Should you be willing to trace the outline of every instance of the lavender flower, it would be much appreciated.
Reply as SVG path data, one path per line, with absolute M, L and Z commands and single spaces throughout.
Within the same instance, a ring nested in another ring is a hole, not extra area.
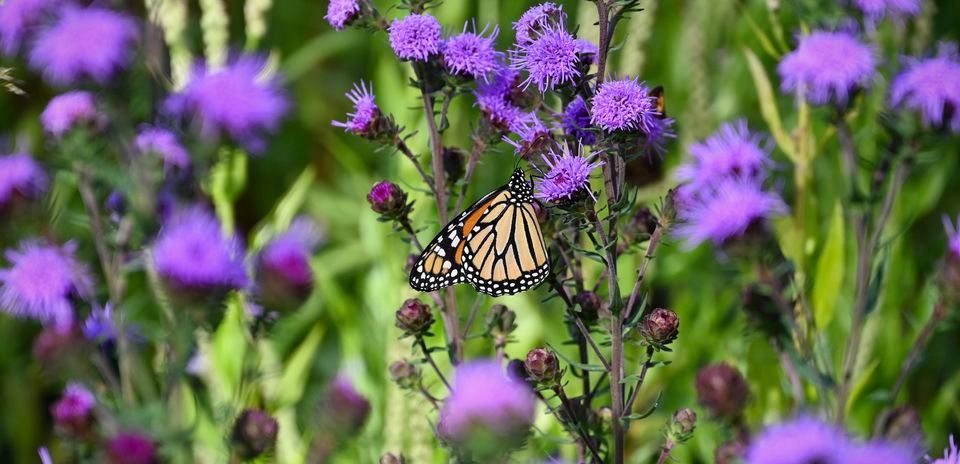
M 324 17 L 333 28 L 338 31 L 343 29 L 359 16 L 361 8 L 358 0 L 330 0 L 326 14 Z
M 494 46 L 496 38 L 499 33 L 499 28 L 495 26 L 489 36 L 485 36 L 488 26 L 478 33 L 476 31 L 468 32 L 467 25 L 464 25 L 463 32 L 446 40 L 443 46 L 442 56 L 445 67 L 453 74 L 476 79 L 480 78 L 487 81 L 490 74 L 498 70 L 502 56 L 502 53 L 496 51 Z
M 477 89 L 474 93 L 476 97 L 476 104 L 480 109 L 486 119 L 501 130 L 507 130 L 521 119 L 524 113 L 513 101 L 516 86 L 519 82 L 519 72 L 507 67 L 500 67 L 494 73 L 492 78 L 478 83 Z
M 262 151 L 266 145 L 264 137 L 276 131 L 289 106 L 278 77 L 264 77 L 264 60 L 254 56 L 241 56 L 222 69 L 211 69 L 205 66 L 199 66 L 195 69 L 190 81 L 181 92 L 170 97 L 166 103 L 167 111 L 182 117 L 193 116 L 199 121 L 202 135 L 215 139 L 222 135 L 227 135 L 248 150 L 254 152 Z
M 442 45 L 442 27 L 435 17 L 425 13 L 423 14 L 411 14 L 404 18 L 394 20 L 389 27 L 389 39 L 391 46 L 398 58 L 402 60 L 421 61 L 427 61 L 429 57 L 440 53 Z
M 117 71 L 126 67 L 133 55 L 133 43 L 139 35 L 137 22 L 127 16 L 107 9 L 96 7 L 80 8 L 69 6 L 62 8 L 57 22 L 40 34 L 30 51 L 29 62 L 32 67 L 42 72 L 48 82 L 58 85 L 72 85 L 86 77 L 104 85 Z
M 14 316 L 31 318 L 65 327 L 73 322 L 73 305 L 71 301 L 73 297 L 88 298 L 92 293 L 92 282 L 88 269 L 75 258 L 76 246 L 69 242 L 63 246 L 47 245 L 34 240 L 22 241 L 17 250 L 8 249 L 4 254 L 12 267 L 0 270 L 0 308 Z
M 86 339 L 93 342 L 111 342 L 116 340 L 117 332 L 113 319 L 113 309 L 112 304 L 108 303 L 104 306 L 94 305 L 81 327 L 81 331 Z
M 716 132 L 704 141 L 690 146 L 691 162 L 680 166 L 676 172 L 677 180 L 686 183 L 685 188 L 695 192 L 721 179 L 732 176 L 739 176 L 752 179 L 762 177 L 771 163 L 769 146 L 763 146 L 763 138 L 750 132 L 745 121 L 741 120 L 734 123 L 725 124 Z
M 592 171 L 604 163 L 598 161 L 590 162 L 590 156 L 584 157 L 580 153 L 572 154 L 567 144 L 562 144 L 560 154 L 551 149 L 548 156 L 541 157 L 550 169 L 544 178 L 537 182 L 535 197 L 548 202 L 559 202 L 572 199 L 575 194 L 589 188 L 589 178 Z
M 892 464 L 914 464 L 918 461 L 909 448 L 899 444 L 875 441 L 870 443 L 860 444 L 849 444 L 841 455 L 837 457 L 837 462 L 841 462 L 844 464 L 873 464 L 877 463 Z
M 141 154 L 158 154 L 167 165 L 182 168 L 188 167 L 190 163 L 190 156 L 186 149 L 182 146 L 175 135 L 167 129 L 147 127 L 140 131 L 135 140 L 135 144 L 137 151 Z
M 547 25 L 528 43 L 524 43 L 511 51 L 512 66 L 516 69 L 525 69 L 528 73 L 528 78 L 524 81 L 524 85 L 528 86 L 532 83 L 537 85 L 538 89 L 542 92 L 570 83 L 580 76 L 580 72 L 578 68 L 580 58 L 577 52 L 578 46 L 573 36 L 560 26 Z
M 747 451 L 745 459 L 746 464 L 805 464 L 817 462 L 833 462 L 834 458 L 842 455 L 846 451 L 847 441 L 843 431 L 809 417 L 800 417 L 791 421 L 769 427 L 756 437 Z
M 667 117 L 657 117 L 651 119 L 651 123 L 647 129 L 646 136 L 641 150 L 649 154 L 655 154 L 659 155 L 665 152 L 668 141 L 676 137 L 673 127 L 675 123 L 674 119 Z
M 155 464 L 158 462 L 156 454 L 156 446 L 151 438 L 145 435 L 134 432 L 122 432 L 109 439 L 106 446 L 106 455 L 108 464 Z
M 358 392 L 350 378 L 345 375 L 341 374 L 336 376 L 327 390 L 322 403 L 322 412 L 325 418 L 324 423 L 329 426 L 335 428 L 334 433 L 342 435 L 352 435 L 359 431 L 362 427 L 370 413 L 370 402 Z
M 709 240 L 718 246 L 731 239 L 741 236 L 751 227 L 760 223 L 772 216 L 786 213 L 787 207 L 777 194 L 763 191 L 758 180 L 735 177 L 731 177 L 714 184 L 691 198 L 684 198 L 680 206 L 679 217 L 684 222 L 677 227 L 677 235 L 685 239 L 687 249 Z
M 96 402 L 94 395 L 85 387 L 81 384 L 77 383 L 70 383 L 67 386 L 61 398 L 52 406 L 51 410 L 55 423 L 61 427 L 72 433 L 82 433 L 90 424 Z
M 656 98 L 652 96 L 648 87 L 634 79 L 626 78 L 604 82 L 599 88 L 592 100 L 592 123 L 608 132 L 623 131 L 627 132 L 638 131 L 646 133 L 652 130 L 655 123 L 654 119 L 659 117 Z
M 529 387 L 504 375 L 499 364 L 488 359 L 461 364 L 456 371 L 452 392 L 441 408 L 438 432 L 443 439 L 458 446 L 474 448 L 493 445 L 499 451 L 522 443 L 534 419 L 535 399 Z
M 561 120 L 561 125 L 566 134 L 574 139 L 579 143 L 585 145 L 593 145 L 596 141 L 596 137 L 595 133 L 591 131 L 591 118 L 585 102 L 582 97 L 578 95 L 574 100 L 570 102 L 564 111 Z
M 919 113 L 925 124 L 936 127 L 948 127 L 955 133 L 960 133 L 960 58 L 955 44 L 946 44 L 941 47 L 939 54 L 935 57 L 923 60 L 908 59 L 906 70 L 895 77 L 891 89 L 891 105 L 896 106 L 903 106 Z
M 31 198 L 39 197 L 46 190 L 48 183 L 48 178 L 39 163 L 30 155 L 23 153 L 0 156 L 0 210 L 12 201 L 16 195 Z
M 581 63 L 588 66 L 595 63 L 598 53 L 598 46 L 589 40 L 585 39 L 576 39 L 577 49 L 577 53 L 580 57 Z
M 381 118 L 381 113 L 374 100 L 372 84 L 368 88 L 362 80 L 359 84 L 355 84 L 352 90 L 346 94 L 349 100 L 353 103 L 355 108 L 353 113 L 348 113 L 348 120 L 344 122 L 333 121 L 332 126 L 343 128 L 347 132 L 362 136 L 372 135 L 377 122 Z
M 554 26 L 563 26 L 566 19 L 566 15 L 561 6 L 550 2 L 546 2 L 529 9 L 515 22 L 513 28 L 515 32 L 516 43 L 524 45 L 534 41 L 535 37 L 547 27 Z
M 300 303 L 308 296 L 313 287 L 313 274 L 310 264 L 311 256 L 321 240 L 320 232 L 313 221 L 305 217 L 300 217 L 295 220 L 287 231 L 277 236 L 267 244 L 259 254 L 257 272 L 259 290 L 268 306 L 274 306 Z
M 194 207 L 181 212 L 164 225 L 153 246 L 152 256 L 153 266 L 159 276 L 172 288 L 180 290 L 203 292 L 244 288 L 248 284 L 243 261 L 243 250 L 238 240 L 224 235 L 219 221 L 202 208 Z
M 852 3 L 866 16 L 874 20 L 882 19 L 885 15 L 896 16 L 914 16 L 920 12 L 920 0 L 853 0 Z
M 519 136 L 518 140 L 514 140 L 506 136 L 502 139 L 515 148 L 515 153 L 527 160 L 531 155 L 542 151 L 553 139 L 552 133 L 549 129 L 537 116 L 535 112 L 523 113 L 518 110 L 519 114 L 510 123 L 509 130 Z
M 72 91 L 54 97 L 40 115 L 41 123 L 46 131 L 57 137 L 61 137 L 65 135 L 77 126 L 84 124 L 92 126 L 99 126 L 102 122 L 102 117 L 97 110 L 94 97 L 91 93 L 83 91 Z
M 809 35 L 801 38 L 797 49 L 785 56 L 778 66 L 778 72 L 782 79 L 781 88 L 784 92 L 795 92 L 805 96 L 807 100 L 814 104 L 836 103 L 843 106 L 857 89 L 868 86 L 874 74 L 876 63 L 873 51 L 851 34 L 843 32 L 816 31 Z
M 0 5 L 0 52 L 9 56 L 15 54 L 26 40 L 33 29 L 40 24 L 46 14 L 50 12 L 52 7 L 59 3 L 59 0 L 7 0 Z
M 930 464 L 960 464 L 960 449 L 955 443 L 953 435 L 949 436 L 949 447 L 944 449 L 944 457 L 933 460 Z

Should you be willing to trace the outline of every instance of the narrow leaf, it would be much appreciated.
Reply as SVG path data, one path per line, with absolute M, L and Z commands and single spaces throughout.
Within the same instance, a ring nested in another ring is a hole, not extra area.
M 751 50 L 744 48 L 744 54 L 747 59 L 750 72 L 753 78 L 760 104 L 762 116 L 778 145 L 791 161 L 796 162 L 797 158 L 796 149 L 793 141 L 784 130 L 780 118 L 772 85 L 761 62 Z
M 836 201 L 834 208 L 831 223 L 826 241 L 818 259 L 813 288 L 813 301 L 816 326 L 821 329 L 827 327 L 834 318 L 835 310 L 845 274 L 845 236 L 843 210 L 840 202 Z

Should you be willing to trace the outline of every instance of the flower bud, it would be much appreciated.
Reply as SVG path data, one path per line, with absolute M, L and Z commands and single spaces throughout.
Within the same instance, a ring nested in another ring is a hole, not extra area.
M 406 300 L 400 308 L 396 312 L 396 326 L 410 335 L 421 336 L 426 333 L 434 322 L 434 318 L 429 306 L 416 299 L 411 298 Z
M 415 388 L 420 384 L 421 374 L 420 370 L 416 365 L 404 360 L 394 362 L 389 366 L 389 370 L 391 378 L 401 389 L 411 389 Z
M 106 452 L 107 462 L 111 464 L 155 464 L 158 462 L 156 454 L 156 447 L 153 441 L 148 437 L 135 432 L 122 432 L 109 439 L 106 448 Z
M 56 426 L 70 435 L 78 436 L 85 434 L 89 429 L 94 419 L 94 407 L 96 402 L 92 393 L 81 384 L 72 383 L 67 386 L 62 397 L 52 406 L 52 413 Z
M 658 219 L 648 207 L 641 207 L 633 217 L 629 225 L 636 241 L 638 243 L 645 241 L 651 236 L 658 226 Z
M 743 292 L 743 307 L 750 325 L 770 336 L 779 338 L 788 334 L 788 329 L 783 318 L 782 313 L 773 299 L 765 288 L 757 284 L 753 284 Z
M 678 335 L 679 320 L 676 313 L 668 309 L 658 308 L 643 317 L 639 328 L 641 335 L 648 344 L 658 347 L 662 347 L 671 343 Z
M 442 155 L 442 162 L 446 180 L 449 184 L 453 184 L 463 177 L 465 170 L 465 158 L 464 153 L 461 149 L 453 147 L 444 147 Z
M 393 183 L 388 181 L 382 181 L 373 186 L 367 197 L 373 211 L 379 213 L 384 218 L 398 218 L 403 216 L 408 210 L 407 203 L 407 195 L 400 187 Z
M 668 431 L 668 434 L 675 442 L 680 443 L 684 442 L 692 436 L 696 426 L 697 417 L 694 411 L 688 408 L 683 408 L 676 411 L 672 416 Z
M 326 425 L 330 426 L 332 430 L 341 435 L 351 436 L 359 432 L 370 412 L 370 403 L 358 393 L 351 382 L 345 376 L 336 378 L 327 390 L 323 410 Z
M 724 363 L 708 365 L 699 371 L 696 378 L 696 388 L 699 402 L 704 406 L 717 418 L 732 420 L 737 419 L 742 413 L 749 398 L 749 386 L 739 371 Z
M 273 418 L 263 411 L 256 409 L 246 409 L 240 415 L 235 422 L 231 438 L 236 455 L 244 460 L 256 458 L 274 446 L 278 431 L 278 422 Z
M 551 350 L 544 348 L 537 348 L 528 352 L 524 365 L 530 379 L 546 384 L 553 383 L 559 376 L 559 364 L 556 356 Z
M 255 271 L 260 299 L 263 305 L 272 310 L 288 310 L 297 308 L 308 298 L 314 287 L 314 277 L 310 261 L 316 249 L 323 240 L 323 233 L 310 218 L 300 217 L 293 221 L 288 230 L 271 239 L 257 255 Z
M 495 338 L 500 338 L 505 339 L 516 327 L 515 320 L 516 314 L 506 306 L 501 304 L 497 304 L 490 307 L 486 316 L 487 332 Z
M 579 315 L 582 321 L 586 324 L 591 324 L 598 321 L 600 312 L 603 308 L 603 301 L 595 292 L 589 291 L 584 291 L 575 295 L 574 300 L 580 307 Z
M 924 434 L 920 418 L 916 410 L 909 406 L 899 406 L 883 416 L 882 431 L 883 437 L 891 441 L 902 443 L 908 446 L 915 447 L 922 447 L 924 440 Z
M 401 454 L 398 456 L 391 453 L 387 453 L 382 455 L 379 461 L 379 464 L 406 464 L 406 461 L 403 455 Z
M 715 451 L 715 464 L 737 464 L 741 462 L 741 458 L 745 455 L 746 449 L 744 445 L 738 441 L 731 441 L 720 444 Z

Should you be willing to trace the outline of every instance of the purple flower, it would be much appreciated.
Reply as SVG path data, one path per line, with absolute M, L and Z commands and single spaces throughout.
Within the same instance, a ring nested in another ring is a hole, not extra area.
M 335 30 L 342 30 L 354 20 L 358 17 L 361 9 L 358 0 L 330 0 L 326 14 L 324 17 Z
M 90 423 L 96 401 L 94 395 L 85 387 L 81 384 L 77 383 L 69 383 L 62 396 L 52 407 L 52 413 L 54 420 L 58 426 L 63 427 L 72 432 L 79 432 L 84 430 Z
M 156 447 L 153 441 L 148 437 L 139 433 L 133 432 L 121 432 L 113 437 L 107 442 L 106 449 L 107 462 L 111 464 L 157 464 Z
M 322 406 L 326 421 L 330 424 L 337 426 L 337 433 L 342 433 L 350 435 L 360 430 L 370 413 L 370 402 L 358 392 L 349 377 L 339 373 L 334 379 L 327 390 Z
M 598 52 L 598 46 L 592 42 L 586 39 L 576 39 L 577 49 L 577 53 L 580 57 L 581 63 L 582 63 L 588 66 L 593 64 L 596 60 Z
M 876 63 L 873 51 L 851 34 L 843 32 L 816 31 L 808 36 L 801 37 L 798 47 L 782 59 L 777 68 L 782 81 L 781 88 L 783 92 L 795 92 L 804 96 L 813 104 L 825 104 L 831 102 L 844 105 L 852 94 L 859 88 L 868 86 L 874 74 Z
M 676 176 L 678 180 L 685 183 L 685 188 L 695 192 L 712 183 L 730 176 L 740 176 L 746 178 L 761 178 L 771 163 L 769 146 L 763 146 L 763 138 L 750 132 L 745 121 L 741 120 L 734 123 L 725 124 L 716 132 L 704 141 L 690 146 L 691 161 L 677 168 Z
M 829 463 L 846 451 L 847 441 L 843 431 L 809 417 L 801 417 L 791 421 L 768 427 L 754 439 L 746 453 L 745 460 L 746 464 L 807 464 L 819 462 Z
M 34 240 L 22 241 L 17 250 L 7 249 L 5 256 L 12 267 L 0 270 L 0 308 L 14 316 L 31 318 L 65 327 L 73 323 L 73 304 L 71 299 L 75 297 L 88 298 L 92 293 L 92 282 L 88 269 L 75 258 L 76 246 L 70 242 L 62 246 L 46 245 Z
M 489 36 L 485 36 L 488 26 L 478 33 L 474 31 L 469 33 L 466 24 L 462 33 L 447 39 L 443 46 L 442 56 L 444 65 L 453 74 L 474 78 L 480 78 L 487 82 L 488 76 L 499 69 L 502 53 L 496 51 L 494 44 L 499 31 L 498 27 L 494 27 Z
M 874 464 L 878 463 L 889 464 L 914 464 L 919 460 L 913 454 L 909 448 L 900 444 L 875 441 L 870 443 L 860 444 L 849 444 L 841 455 L 836 457 L 836 462 L 846 464 Z
M 313 273 L 309 263 L 312 255 L 321 240 L 320 232 L 313 221 L 305 217 L 300 217 L 295 220 L 287 231 L 275 237 L 261 251 L 258 258 L 258 282 L 260 291 L 267 304 L 291 302 L 298 303 L 308 296 L 313 286 Z
M 960 449 L 955 443 L 953 435 L 949 436 L 949 447 L 944 449 L 944 457 L 933 460 L 930 464 L 960 464 Z
M 178 213 L 162 228 L 153 246 L 152 256 L 153 266 L 157 273 L 167 284 L 176 289 L 200 291 L 239 289 L 248 285 L 243 260 L 243 250 L 237 238 L 225 236 L 222 231 L 220 222 L 212 215 L 200 207 L 193 207 Z
M 190 162 L 190 156 L 186 149 L 182 146 L 175 135 L 171 131 L 160 128 L 146 127 L 140 131 L 135 140 L 135 144 L 137 151 L 141 154 L 158 154 L 167 165 L 185 168 L 189 166 Z
M 487 438 L 498 444 L 500 449 L 522 442 L 533 422 L 535 409 L 535 399 L 529 386 L 505 376 L 499 364 L 489 360 L 479 360 L 462 364 L 457 367 L 451 394 L 445 401 L 440 412 L 438 430 L 441 438 L 460 446 L 469 446 L 472 440 Z
M 289 106 L 278 77 L 264 77 L 264 60 L 258 57 L 246 55 L 238 58 L 224 68 L 212 69 L 205 66 L 197 66 L 188 84 L 181 92 L 170 97 L 166 104 L 168 111 L 181 116 L 193 116 L 199 121 L 202 135 L 211 138 L 227 135 L 252 153 L 262 151 L 266 145 L 264 137 L 276 131 Z
M 6 55 L 14 55 L 32 31 L 60 0 L 8 0 L 0 4 L 0 51 Z
M 442 27 L 435 17 L 425 13 L 423 14 L 411 14 L 403 18 L 394 20 L 389 27 L 389 39 L 391 46 L 398 58 L 402 60 L 427 61 L 429 57 L 440 53 L 442 45 Z
M 590 114 L 585 102 L 582 97 L 578 95 L 574 100 L 570 102 L 564 111 L 561 120 L 561 125 L 566 134 L 574 139 L 579 143 L 586 145 L 593 145 L 596 141 L 596 137 L 595 133 L 591 131 L 591 119 Z
M 925 60 L 907 59 L 907 69 L 894 78 L 891 89 L 891 105 L 896 106 L 904 106 L 920 114 L 925 124 L 936 127 L 948 127 L 955 133 L 960 133 L 960 65 L 955 44 L 946 44 L 941 47 L 939 55 Z
M 527 44 L 533 41 L 537 35 L 547 27 L 556 26 L 563 26 L 566 19 L 566 15 L 561 6 L 550 2 L 546 2 L 529 9 L 515 22 L 513 28 L 515 32 L 516 42 L 521 45 Z
M 84 336 L 87 340 L 98 342 L 112 341 L 116 339 L 117 332 L 112 315 L 113 309 L 112 304 L 108 303 L 104 306 L 95 305 L 83 323 L 81 329 Z
M 948 252 L 953 255 L 953 258 L 960 259 L 960 217 L 958 217 L 957 228 L 950 222 L 949 218 L 945 216 L 942 220 L 948 237 Z
M 30 50 L 29 64 L 41 72 L 48 82 L 58 85 L 73 85 L 85 77 L 104 85 L 117 71 L 126 68 L 134 54 L 132 45 L 139 35 L 137 22 L 127 16 L 107 9 L 96 7 L 80 8 L 69 6 L 62 8 L 57 22 L 49 28 L 41 32 Z
M 559 154 L 551 149 L 548 156 L 541 156 L 549 169 L 545 177 L 537 182 L 535 197 L 548 202 L 558 202 L 570 199 L 577 193 L 585 189 L 589 189 L 589 178 L 592 171 L 604 163 L 598 161 L 590 162 L 590 157 L 571 153 L 567 144 L 561 144 L 562 149 Z
M 19 153 L 4 156 L 0 156 L 0 210 L 18 195 L 31 198 L 39 197 L 46 190 L 48 183 L 48 178 L 39 163 L 31 155 Z
M 341 127 L 347 132 L 362 136 L 366 134 L 370 134 L 381 113 L 374 100 L 372 84 L 368 88 L 362 80 L 359 84 L 355 84 L 352 90 L 346 94 L 349 100 L 353 103 L 355 108 L 353 113 L 348 113 L 348 120 L 344 122 L 333 121 L 332 125 L 336 127 Z
M 883 18 L 885 15 L 896 16 L 913 16 L 919 13 L 920 9 L 920 0 L 853 0 L 852 3 L 868 17 L 875 20 Z
M 533 82 L 542 93 L 560 86 L 571 83 L 581 75 L 578 68 L 580 58 L 577 52 L 578 46 L 574 37 L 561 27 L 548 25 L 535 35 L 532 41 L 523 44 L 511 51 L 512 66 L 516 69 L 525 69 L 528 73 L 528 77 L 523 84 L 528 87 Z
M 501 130 L 507 130 L 523 116 L 523 112 L 513 101 L 514 93 L 518 90 L 516 86 L 520 81 L 518 71 L 505 67 L 499 67 L 488 81 L 478 81 L 477 89 L 474 93 L 476 97 L 476 104 L 480 109 L 486 119 Z
M 652 96 L 649 88 L 635 79 L 626 79 L 607 81 L 601 85 L 592 100 L 592 123 L 608 132 L 621 131 L 640 131 L 646 133 L 652 130 L 655 123 L 654 119 L 659 118 L 660 114 L 657 110 L 657 98 Z
M 678 226 L 677 235 L 685 239 L 687 249 L 709 240 L 718 245 L 742 235 L 752 226 L 772 216 L 786 213 L 787 207 L 777 194 L 763 191 L 758 180 L 738 177 L 730 177 L 713 184 L 688 198 L 682 198 L 679 215 L 683 223 Z
M 672 127 L 675 123 L 674 119 L 667 117 L 657 117 L 651 119 L 651 123 L 647 129 L 645 140 L 642 148 L 648 154 L 662 154 L 666 149 L 666 145 L 669 140 L 677 137 Z
M 75 127 L 81 124 L 88 124 L 96 127 L 102 123 L 102 116 L 98 113 L 94 97 L 91 93 L 83 91 L 70 91 L 54 97 L 48 104 L 40 117 L 42 125 L 46 131 L 57 137 L 62 137 Z
M 553 139 L 553 135 L 549 128 L 538 118 L 535 112 L 524 113 L 518 110 L 518 114 L 510 123 L 508 129 L 518 136 L 518 140 L 514 140 L 505 135 L 502 139 L 515 148 L 515 153 L 526 159 L 531 155 L 544 149 Z

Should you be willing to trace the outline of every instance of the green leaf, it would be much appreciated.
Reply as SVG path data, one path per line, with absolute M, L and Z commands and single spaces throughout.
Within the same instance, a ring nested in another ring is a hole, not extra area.
M 279 232 L 287 229 L 305 202 L 316 175 L 315 170 L 308 165 L 289 189 L 277 203 L 274 209 L 268 217 L 264 219 L 256 233 L 252 242 L 251 250 L 257 250 L 261 248 L 275 235 Z
M 791 161 L 796 162 L 797 158 L 795 143 L 784 130 L 782 124 L 776 102 L 775 93 L 761 62 L 751 50 L 744 48 L 743 52 L 747 60 L 749 69 L 753 79 L 760 104 L 762 116 L 778 145 Z
M 833 319 L 838 298 L 843 282 L 845 270 L 845 236 L 843 210 L 840 202 L 836 201 L 834 208 L 828 235 L 818 260 L 813 288 L 813 302 L 817 327 L 822 329 L 828 326 Z
M 206 189 L 213 200 L 217 215 L 221 221 L 225 232 L 232 233 L 234 226 L 234 215 L 233 204 L 245 189 L 247 178 L 247 155 L 239 150 L 223 148 L 220 152 L 218 161 L 211 170 Z

